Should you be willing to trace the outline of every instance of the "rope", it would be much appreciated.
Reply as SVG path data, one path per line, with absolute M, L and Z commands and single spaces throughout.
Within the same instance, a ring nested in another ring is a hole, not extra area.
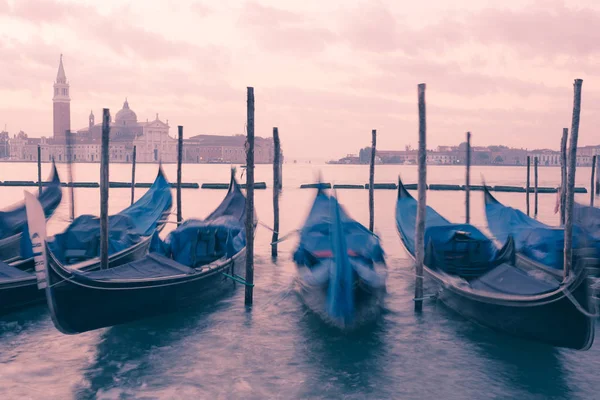
M 233 280 L 234 281 L 250 287 L 254 287 L 256 285 L 248 283 L 245 279 L 237 275 L 230 275 L 224 272 L 221 274 L 228 278 Z
M 438 294 L 437 292 L 436 294 L 426 295 L 420 298 L 414 298 L 411 300 L 416 301 L 421 301 L 433 298 L 437 298 Z
M 597 313 L 591 313 L 586 310 L 581 305 L 570 292 L 566 287 L 562 287 L 561 290 L 577 309 L 579 311 L 584 315 L 589 318 L 596 318 L 600 316 L 600 314 L 596 312 Z

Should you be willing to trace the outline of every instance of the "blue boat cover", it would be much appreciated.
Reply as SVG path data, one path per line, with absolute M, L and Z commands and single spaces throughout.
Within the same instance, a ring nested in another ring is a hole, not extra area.
M 470 286 L 474 289 L 503 294 L 516 295 L 536 295 L 550 292 L 559 288 L 559 282 L 552 283 L 538 279 L 515 267 L 505 264 L 497 267 L 481 277 L 475 280 L 471 281 Z
M 113 280 L 136 279 L 161 278 L 175 276 L 173 275 L 192 274 L 195 272 L 192 268 L 187 267 L 159 254 L 151 253 L 141 259 L 116 267 L 87 272 L 74 270 L 73 273 L 90 280 L 107 281 Z
M 425 263 L 429 268 L 436 268 L 451 274 L 467 277 L 473 277 L 480 276 L 503 262 L 507 261 L 511 258 L 509 240 L 503 249 L 498 249 L 491 240 L 484 235 L 479 229 L 469 224 L 453 224 L 439 214 L 432 208 L 427 205 L 425 221 L 425 244 L 426 248 Z M 400 182 L 396 213 L 397 227 L 408 250 L 414 257 L 415 253 L 415 241 L 417 202 L 405 189 Z
M 246 246 L 245 220 L 246 216 L 246 199 L 232 175 L 232 179 L 228 193 L 220 205 L 204 220 L 191 219 L 186 221 L 168 235 L 162 244 L 157 236 L 153 238 L 150 250 L 170 258 L 186 266 L 195 267 L 209 263 L 222 257 L 230 258 Z
M 600 240 L 600 209 L 595 207 L 587 206 L 576 203 L 574 203 L 573 213 L 574 219 L 574 223 L 581 228 L 588 234 L 591 236 L 596 243 L 596 247 L 598 247 L 598 243 Z
M 517 251 L 527 257 L 548 267 L 561 270 L 563 267 L 564 229 L 549 226 L 529 217 L 521 211 L 504 205 L 497 201 L 487 190 L 485 196 L 485 210 L 489 228 L 493 235 L 500 241 L 504 241 L 511 235 L 514 239 Z M 573 248 L 575 249 L 592 246 L 590 238 L 577 224 L 573 229 Z
M 299 265 L 313 266 L 318 258 L 333 256 L 332 233 L 332 213 L 330 207 L 330 198 L 323 190 L 319 190 L 306 221 L 300 233 L 299 245 L 293 256 L 295 262 Z M 340 219 L 346 239 L 347 252 L 351 255 L 375 262 L 384 262 L 384 252 L 377 237 L 362 225 L 348 216 L 342 206 L 338 204 L 340 211 Z
M 109 217 L 109 255 L 122 251 L 138 243 L 143 237 L 151 235 L 172 205 L 172 198 L 170 186 L 160 168 L 158 176 L 153 184 L 145 194 L 133 204 L 119 213 Z M 100 218 L 90 215 L 81 215 L 74 220 L 64 232 L 56 235 L 53 240 L 48 243 L 51 250 L 60 261 L 67 265 L 69 259 L 91 259 L 99 256 L 100 230 Z
M 27 217 L 25 204 L 22 202 L 7 210 L 0 211 L 0 240 L 23 232 L 27 225 Z M 59 176 L 54 163 L 53 166 L 51 176 L 47 185 L 43 189 L 41 194 L 38 199 L 42 205 L 46 218 L 51 216 L 61 201 L 62 193 Z
M 0 261 L 0 284 L 4 281 L 8 281 L 16 279 L 29 278 L 34 277 L 34 275 L 20 270 L 20 269 L 10 266 L 4 262 Z

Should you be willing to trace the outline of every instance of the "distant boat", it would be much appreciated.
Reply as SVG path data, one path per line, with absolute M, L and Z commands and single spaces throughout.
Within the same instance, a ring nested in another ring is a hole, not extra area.
M 587 282 L 585 265 L 579 264 L 565 281 L 561 282 L 539 270 L 530 271 L 526 266 L 519 264 L 515 266 L 515 252 L 513 240 L 510 236 L 501 250 L 472 224 L 452 224 L 431 208 L 427 206 L 425 226 L 425 255 L 424 272 L 439 285 L 439 299 L 447 306 L 465 317 L 495 330 L 515 336 L 556 346 L 582 350 L 588 350 L 593 343 L 595 330 L 595 319 L 583 314 L 580 309 L 587 312 L 592 304 L 590 290 Z M 396 213 L 397 226 L 403 245 L 413 258 L 415 254 L 414 240 L 417 203 L 400 182 Z
M 334 326 L 342 328 L 352 328 L 370 321 L 379 313 L 383 296 L 385 292 L 387 274 L 383 252 L 378 237 L 347 215 L 335 197 L 328 196 L 321 187 L 318 191 L 310 212 L 300 234 L 300 242 L 294 254 L 294 260 L 297 266 L 300 294 L 305 304 L 318 315 Z
M 163 228 L 171 207 L 172 197 L 169 185 L 161 169 L 152 187 L 134 204 L 117 214 L 109 218 L 110 239 L 109 250 L 109 268 L 140 258 L 146 254 L 153 232 Z M 49 239 L 49 247 L 48 254 L 54 264 L 59 265 L 63 268 L 86 271 L 100 269 L 99 250 L 99 218 L 88 215 L 82 215 L 74 220 L 65 231 Z M 34 270 L 32 243 L 29 236 L 33 233 L 28 231 L 28 236 L 23 238 L 23 251 L 31 260 L 31 267 L 27 269 L 21 268 L 16 264 L 0 263 L 0 315 L 43 301 L 45 298 L 43 290 L 38 290 L 36 275 L 42 272 Z M 45 221 L 39 213 L 32 222 L 45 229 Z M 28 225 L 31 226 L 31 214 L 27 210 Z
M 245 264 L 245 218 L 246 200 L 232 174 L 229 192 L 217 209 L 204 220 L 188 220 L 169 235 L 166 242 L 162 242 L 155 233 L 150 253 L 141 259 L 129 262 L 114 268 L 89 272 L 85 272 L 66 268 L 54 260 L 51 252 L 46 249 L 46 256 L 43 263 L 48 282 L 45 292 L 55 327 L 63 333 L 74 334 L 124 323 L 147 317 L 174 311 L 196 304 L 203 299 L 208 300 L 244 281 L 239 274 Z

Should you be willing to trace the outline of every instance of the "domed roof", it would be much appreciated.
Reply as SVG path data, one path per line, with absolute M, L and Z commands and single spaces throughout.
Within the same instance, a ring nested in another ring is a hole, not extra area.
M 127 98 L 124 103 L 123 108 L 119 111 L 117 113 L 115 117 L 115 123 L 119 125 L 133 124 L 137 123 L 137 116 L 135 112 L 130 109 Z

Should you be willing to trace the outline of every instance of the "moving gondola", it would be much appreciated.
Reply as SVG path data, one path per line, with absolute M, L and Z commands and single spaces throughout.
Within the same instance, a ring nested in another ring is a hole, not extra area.
M 50 250 L 50 246 L 38 239 L 37 243 L 42 250 L 38 260 L 46 278 L 45 293 L 53 321 L 57 329 L 66 334 L 74 334 L 124 323 L 176 310 L 195 304 L 203 298 L 212 298 L 217 294 L 235 286 L 237 282 L 245 282 L 239 274 L 245 262 L 245 231 L 244 227 L 246 200 L 232 174 L 229 192 L 217 209 L 204 220 L 188 220 L 168 235 L 166 242 L 162 242 L 157 234 L 153 235 L 150 253 L 140 259 L 112 268 L 88 272 L 64 267 Z M 30 219 L 39 219 L 40 209 L 34 198 L 29 195 L 27 199 L 28 214 Z M 38 225 L 36 233 L 39 237 L 44 238 L 44 225 Z
M 161 168 L 155 181 L 149 190 L 136 202 L 119 213 L 109 217 L 110 240 L 109 251 L 109 266 L 112 267 L 141 258 L 147 253 L 152 234 L 163 227 L 171 208 L 172 197 L 169 185 Z M 52 263 L 59 265 L 63 268 L 70 268 L 85 271 L 100 269 L 99 250 L 99 218 L 89 215 L 83 215 L 76 218 L 65 231 L 48 240 L 49 248 L 49 257 Z M 30 265 L 24 269 L 20 263 L 0 263 L 0 315 L 40 302 L 44 300 L 44 292 L 38 289 L 33 260 L 32 242 L 28 234 L 21 238 L 21 252 Z M 45 224 L 45 219 L 39 217 L 35 224 Z
M 328 196 L 321 187 L 318 192 L 306 221 L 300 233 L 300 240 L 293 257 L 298 270 L 299 293 L 305 304 L 314 312 L 330 324 L 340 328 L 353 328 L 373 320 L 379 313 L 383 296 L 385 292 L 387 274 L 383 251 L 378 237 L 348 215 L 334 196 Z
M 564 282 L 560 282 L 552 275 L 537 271 L 533 274 L 518 264 L 514 266 L 516 258 L 513 239 L 509 236 L 504 246 L 499 248 L 472 224 L 452 224 L 430 207 L 427 207 L 425 225 L 425 253 L 424 272 L 440 286 L 439 299 L 450 308 L 467 318 L 495 330 L 515 336 L 556 346 L 581 350 L 588 350 L 594 341 L 594 319 L 589 316 L 592 302 L 583 258 L 579 260 L 573 271 Z M 417 203 L 400 182 L 396 212 L 397 227 L 403 244 L 409 255 L 414 258 L 415 250 L 414 243 Z

